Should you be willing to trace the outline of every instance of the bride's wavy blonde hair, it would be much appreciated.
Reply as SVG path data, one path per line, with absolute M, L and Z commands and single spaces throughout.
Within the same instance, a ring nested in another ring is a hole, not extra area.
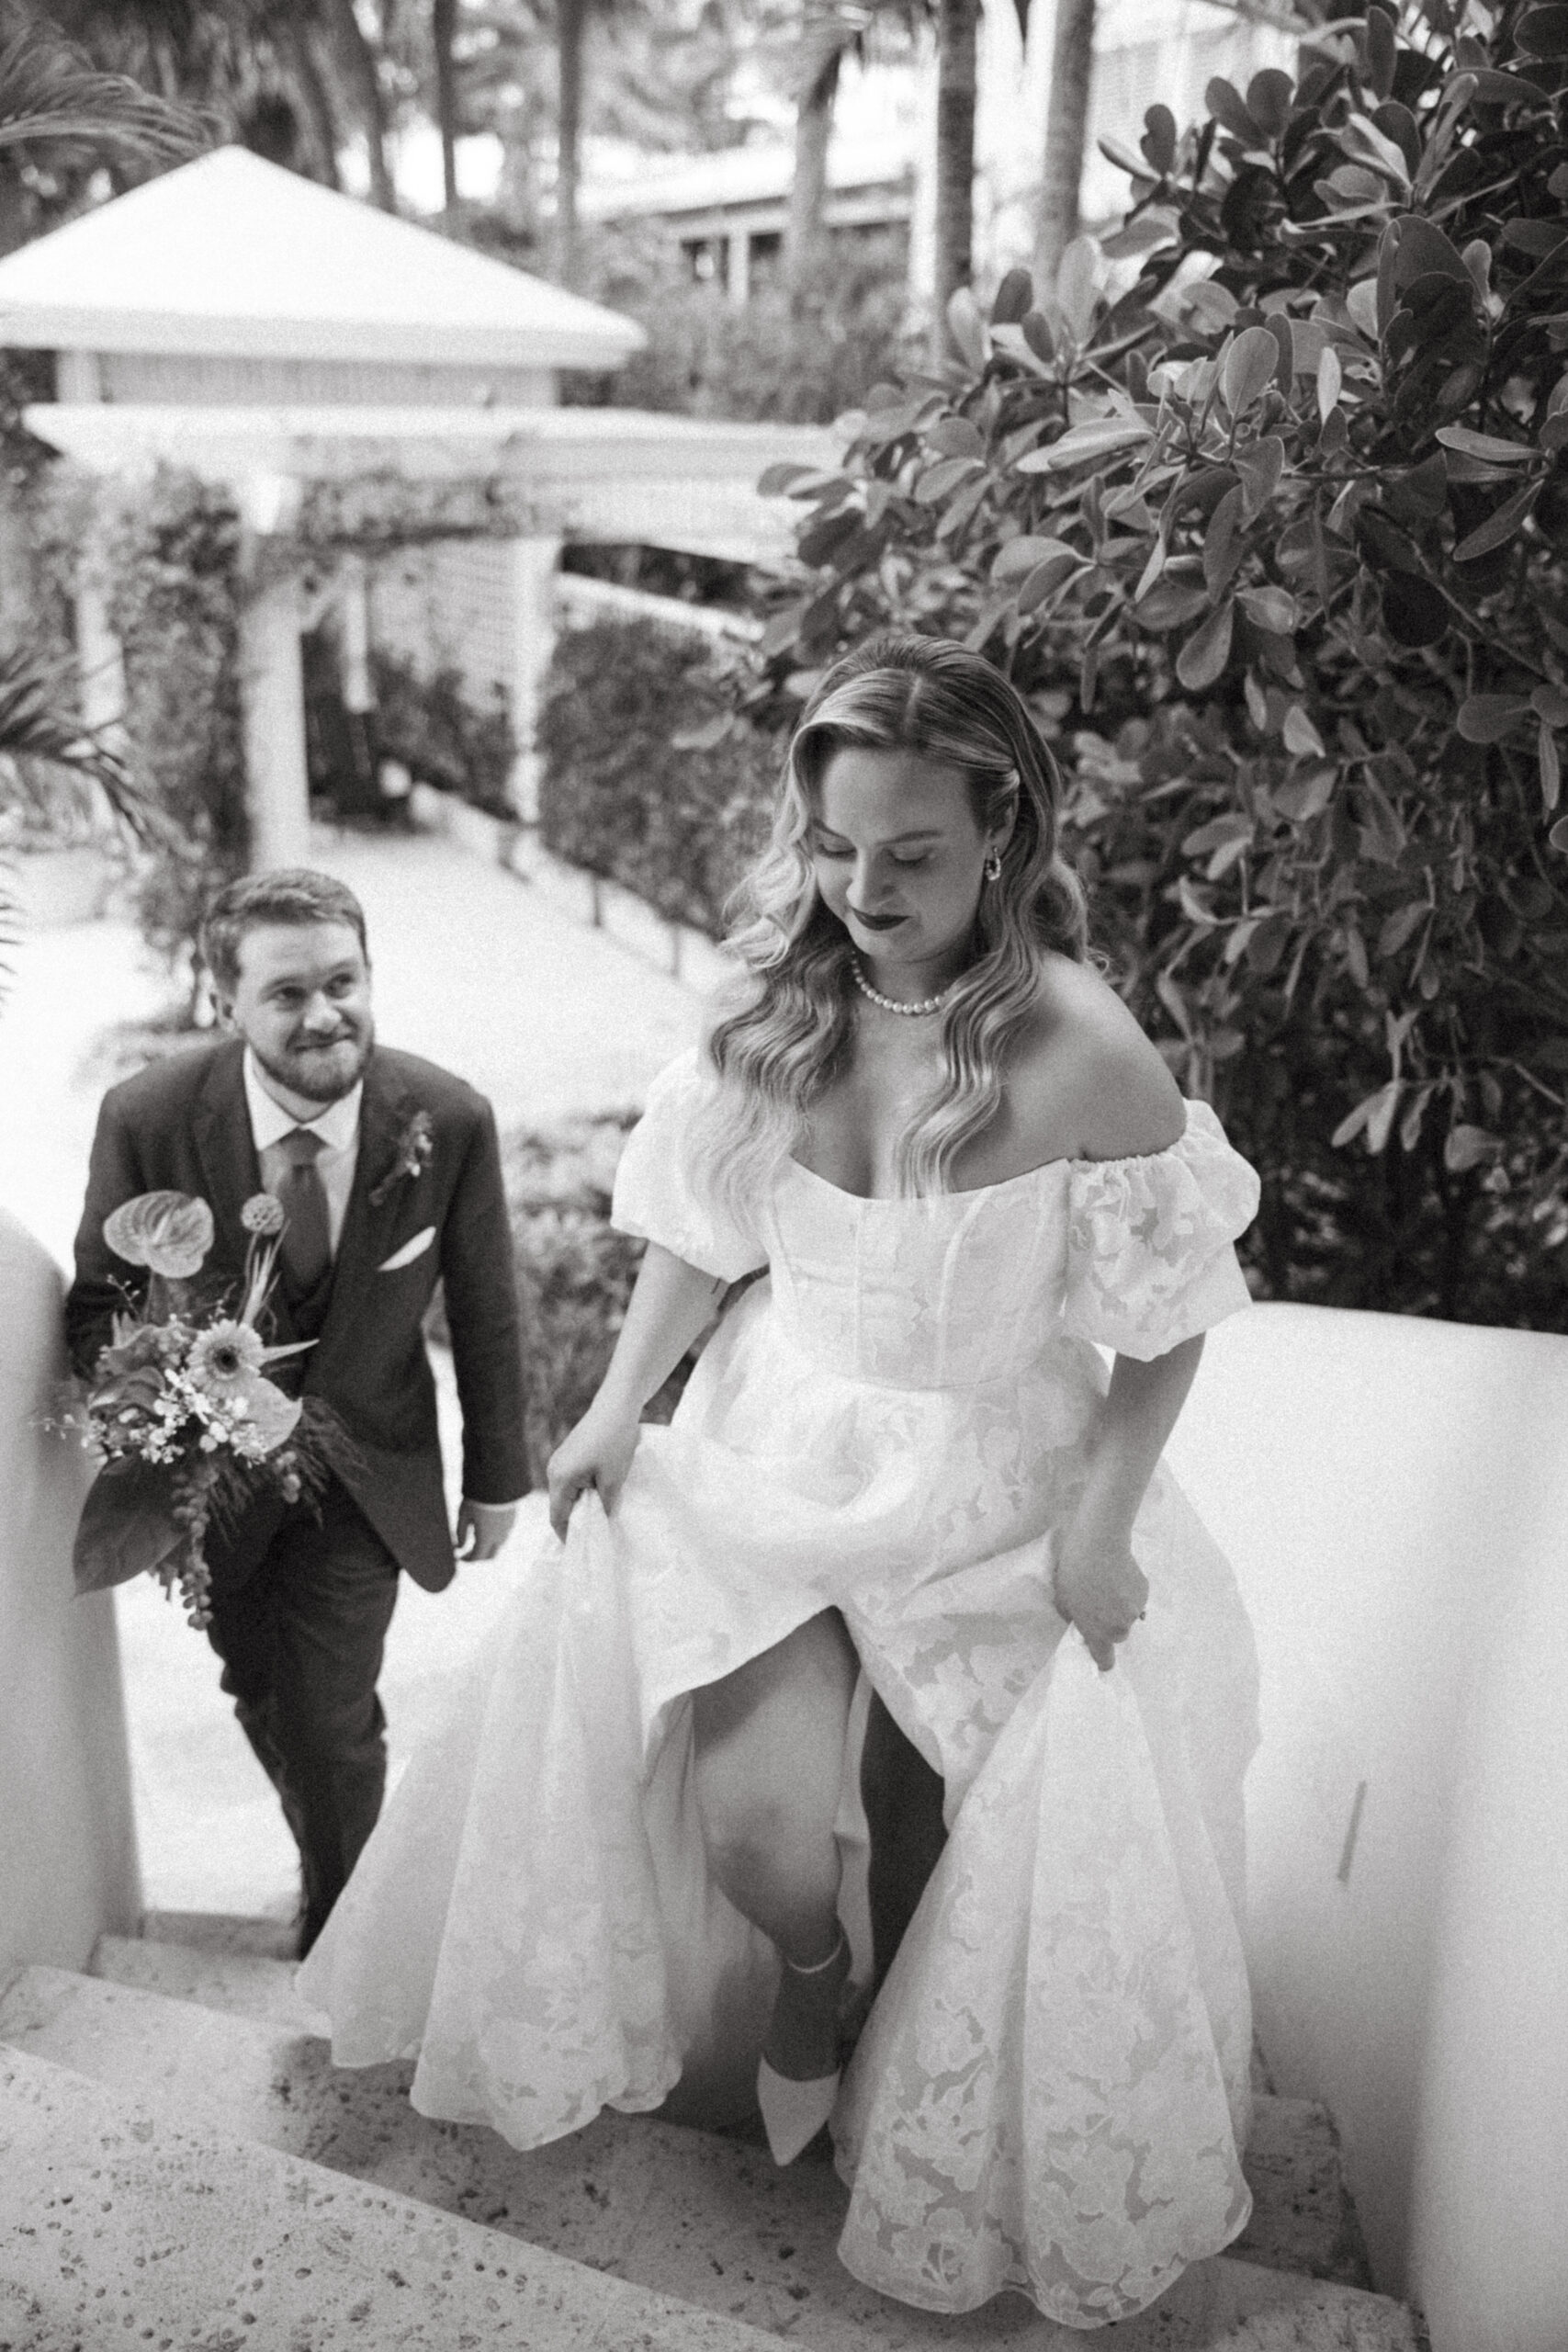
M 887 633 L 838 662 L 812 695 L 788 750 L 770 845 L 737 891 L 729 948 L 744 967 L 743 1001 L 712 1028 L 705 1053 L 716 1080 L 694 1142 L 718 1196 L 736 1209 L 756 1199 L 799 1136 L 813 1104 L 845 1065 L 854 1028 L 851 939 L 818 893 L 808 838 L 824 775 L 834 754 L 848 747 L 912 753 L 961 774 L 978 831 L 991 834 L 1013 818 L 998 880 L 983 888 L 976 914 L 973 959 L 956 984 L 942 1018 L 943 1080 L 898 1145 L 895 1173 L 902 1195 L 943 1191 L 955 1155 L 998 1114 L 1009 1049 L 1032 1015 L 1046 951 L 1085 958 L 1088 920 L 1082 886 L 1057 849 L 1060 778 L 1054 759 L 1018 690 L 982 657 L 950 640 Z

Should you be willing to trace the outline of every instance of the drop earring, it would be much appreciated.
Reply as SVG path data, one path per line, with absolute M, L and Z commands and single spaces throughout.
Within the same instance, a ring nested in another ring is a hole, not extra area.
M 993 847 L 987 854 L 983 865 L 984 879 L 990 884 L 1000 879 L 1002 866 L 1001 855 L 998 849 Z

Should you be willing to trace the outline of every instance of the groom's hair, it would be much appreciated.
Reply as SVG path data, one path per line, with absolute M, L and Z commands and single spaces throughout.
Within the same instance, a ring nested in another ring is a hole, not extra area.
M 368 962 L 366 921 L 360 902 L 345 886 L 326 875 L 312 870 L 286 868 L 242 877 L 221 890 L 207 910 L 201 927 L 200 952 L 220 997 L 231 998 L 240 979 L 240 948 L 246 932 L 262 925 L 337 923 L 353 928 Z

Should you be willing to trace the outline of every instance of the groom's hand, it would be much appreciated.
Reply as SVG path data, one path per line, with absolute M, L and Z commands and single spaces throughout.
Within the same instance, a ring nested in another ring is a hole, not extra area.
M 465 1499 L 460 1502 L 457 1523 L 456 1547 L 457 1558 L 482 1561 L 494 1557 L 507 1542 L 515 1521 L 516 1505 L 513 1504 L 495 1506 Z

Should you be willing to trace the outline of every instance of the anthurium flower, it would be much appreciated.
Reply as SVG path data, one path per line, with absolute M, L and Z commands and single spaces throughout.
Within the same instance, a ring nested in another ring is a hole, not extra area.
M 121 1204 L 104 1221 L 103 1238 L 116 1255 L 166 1279 L 187 1279 L 201 1268 L 215 1238 L 212 1213 L 205 1200 L 169 1190 L 146 1193 Z
M 252 1383 L 246 1393 L 249 1407 L 248 1435 L 243 1451 L 254 1458 L 263 1458 L 281 1446 L 294 1432 L 302 1413 L 301 1401 L 289 1398 L 271 1382 L 260 1376 Z

